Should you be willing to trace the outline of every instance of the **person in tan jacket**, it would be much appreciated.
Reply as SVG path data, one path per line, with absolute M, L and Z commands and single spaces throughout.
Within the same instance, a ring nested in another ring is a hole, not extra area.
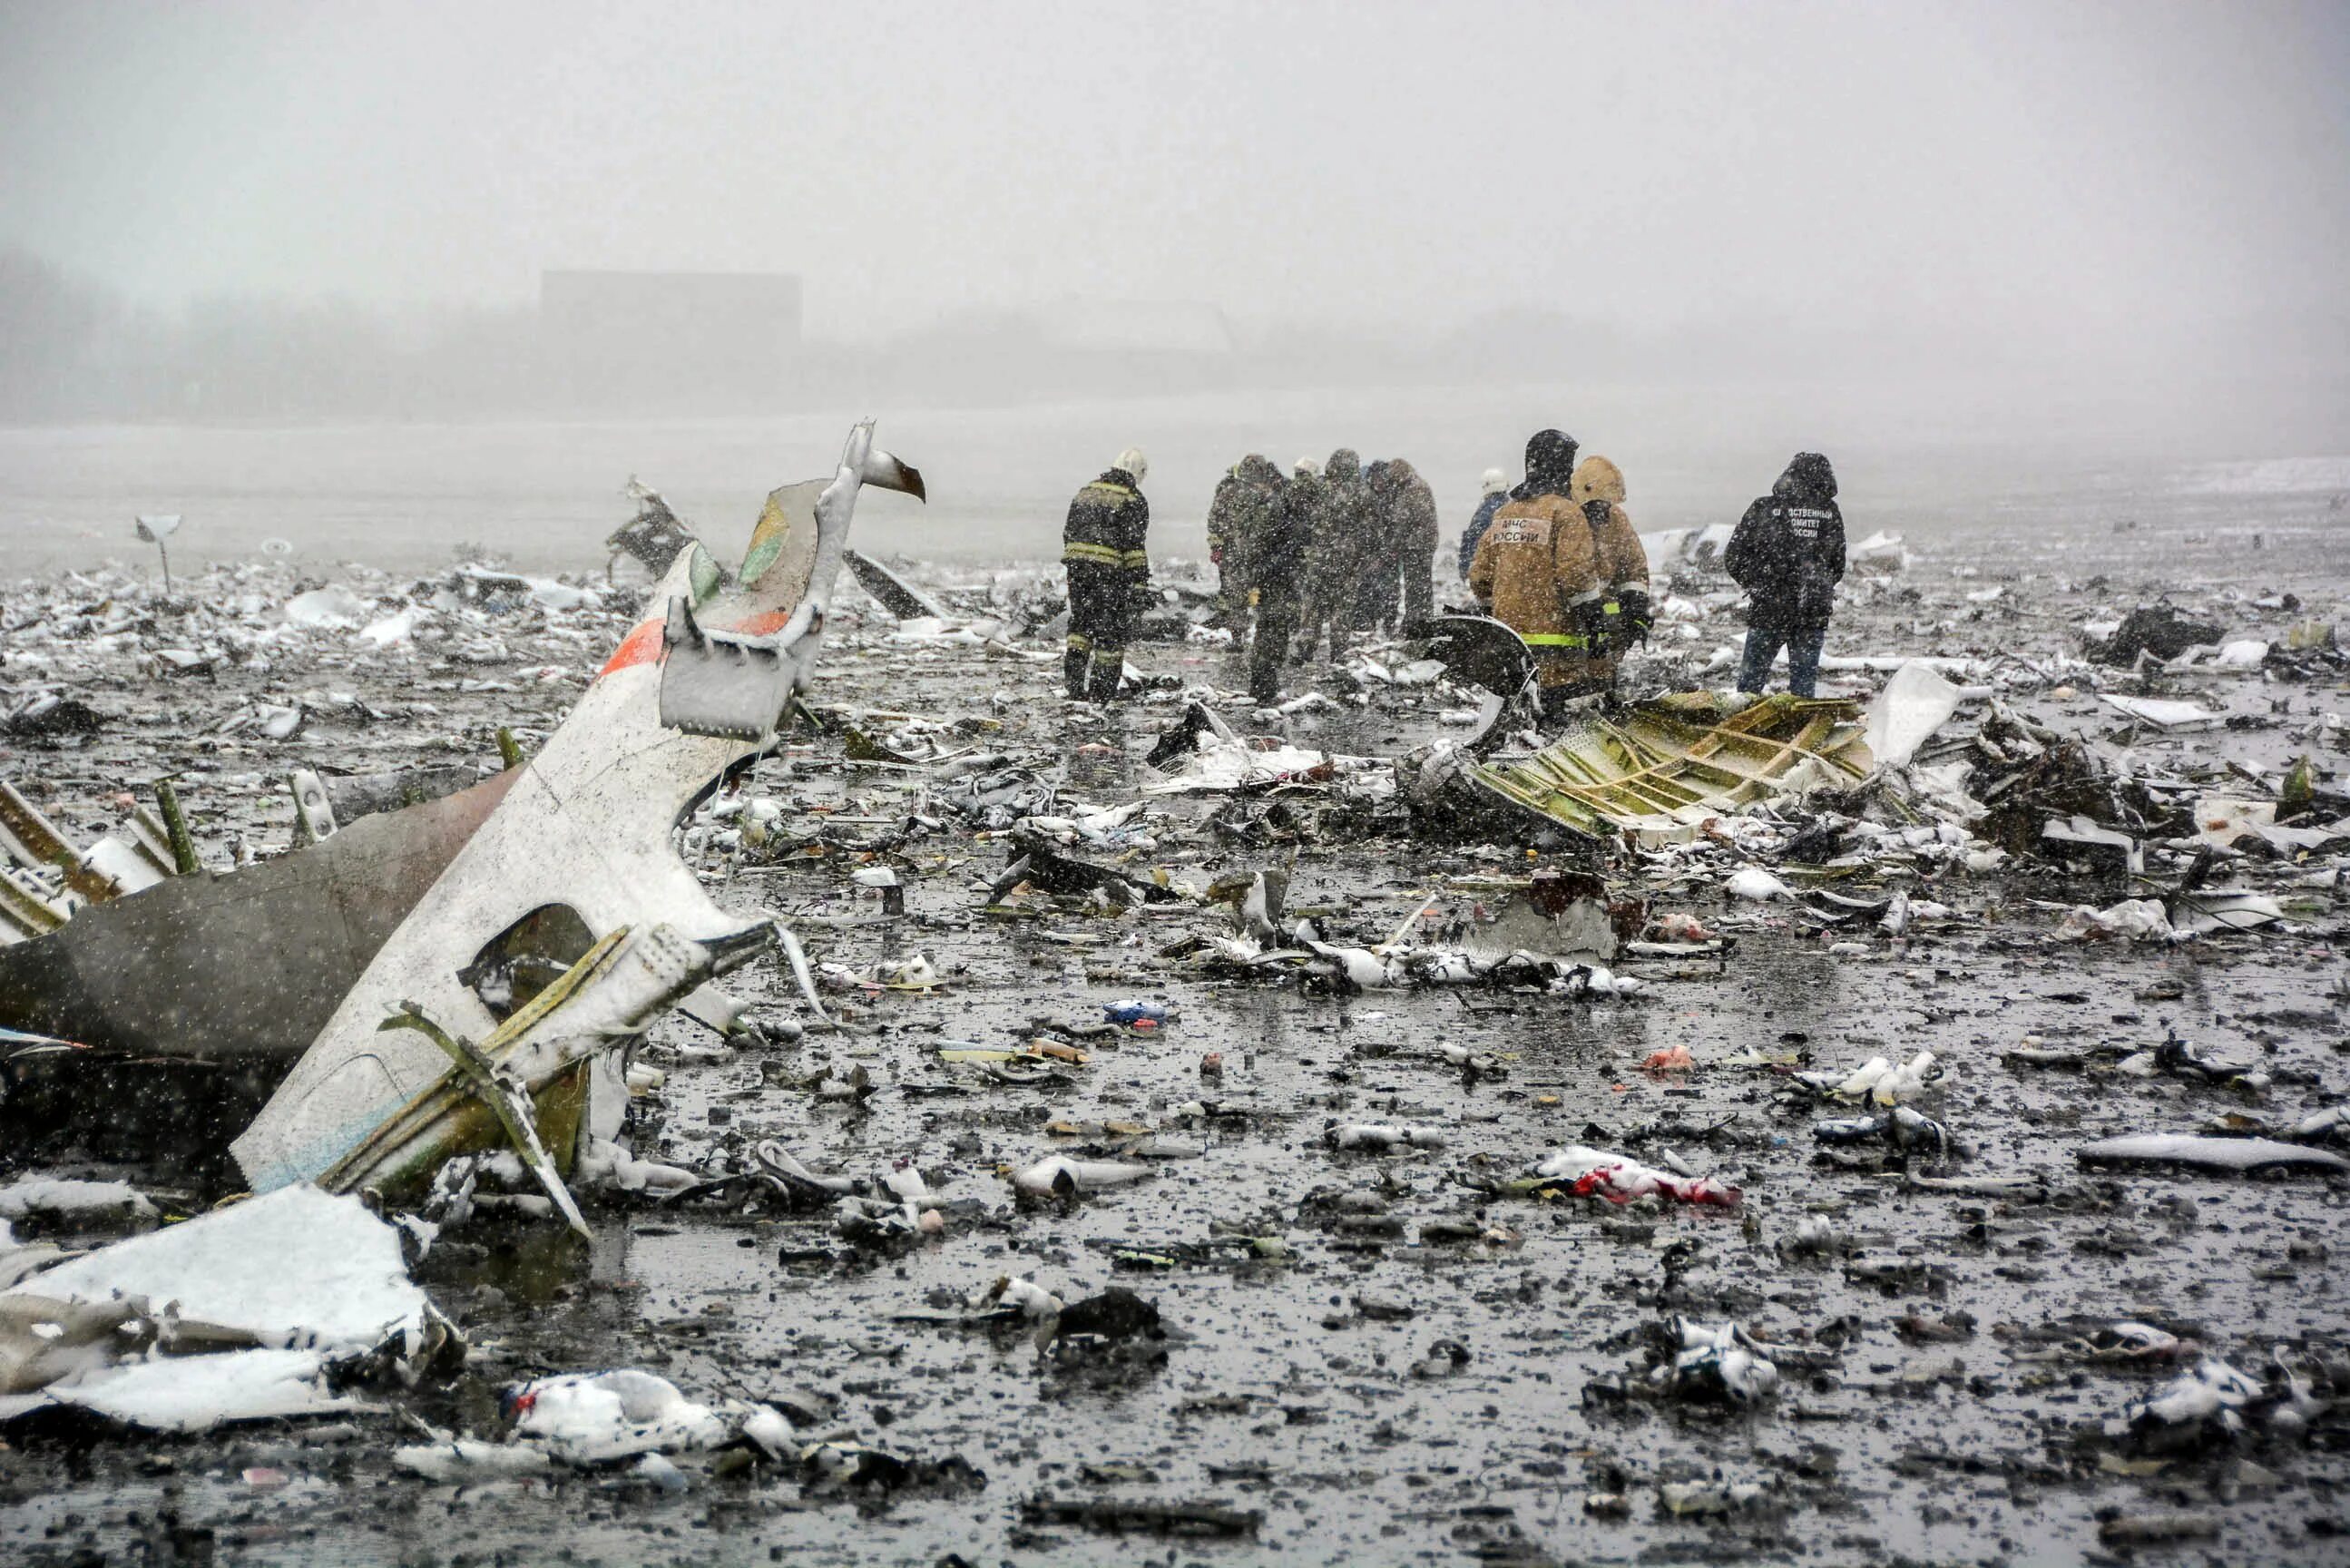
M 1593 531 L 1601 576 L 1602 652 L 1608 663 L 1608 679 L 1612 687 L 1617 665 L 1633 644 L 1646 639 L 1651 625 L 1648 569 L 1644 548 L 1624 506 L 1627 493 L 1622 472 L 1610 460 L 1596 454 L 1584 459 L 1575 469 L 1569 494 Z
M 1646 631 L 1648 572 L 1645 554 L 1622 506 L 1623 478 L 1613 463 L 1596 457 L 1577 470 L 1573 439 L 1555 430 L 1540 431 L 1527 443 L 1525 481 L 1516 487 L 1479 543 L 1469 572 L 1469 586 L 1491 614 L 1521 635 L 1534 656 L 1544 711 L 1554 715 L 1573 698 L 1613 691 L 1620 649 Z

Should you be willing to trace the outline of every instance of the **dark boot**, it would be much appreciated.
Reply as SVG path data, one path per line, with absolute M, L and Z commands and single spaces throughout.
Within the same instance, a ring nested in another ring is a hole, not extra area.
M 1122 651 L 1096 649 L 1094 655 L 1089 687 L 1087 694 L 1093 702 L 1107 705 L 1117 701 L 1123 666 Z
M 1070 648 L 1065 653 L 1065 686 L 1067 698 L 1073 701 L 1083 701 L 1087 695 L 1087 667 L 1092 656 L 1088 649 Z

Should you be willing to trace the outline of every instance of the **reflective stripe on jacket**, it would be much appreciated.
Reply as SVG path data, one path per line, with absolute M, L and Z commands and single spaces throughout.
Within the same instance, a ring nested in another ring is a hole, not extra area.
M 1620 585 L 1645 588 L 1648 577 L 1645 555 L 1623 509 L 1611 504 L 1607 524 L 1595 529 L 1579 506 L 1565 495 L 1546 494 L 1512 501 L 1501 507 L 1477 545 L 1469 574 L 1469 585 L 1495 617 L 1516 631 L 1536 653 L 1539 677 L 1544 686 L 1612 678 L 1614 659 L 1592 652 L 1589 637 Z
M 1126 472 L 1114 468 L 1079 490 L 1072 500 L 1065 526 L 1063 560 L 1120 567 L 1133 574 L 1138 582 L 1149 579 L 1149 558 L 1146 545 L 1149 517 L 1148 504 Z

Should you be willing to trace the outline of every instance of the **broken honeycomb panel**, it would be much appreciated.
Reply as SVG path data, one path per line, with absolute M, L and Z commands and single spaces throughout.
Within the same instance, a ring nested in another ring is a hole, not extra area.
M 1858 782 L 1872 767 L 1858 705 L 1848 701 L 1804 699 L 1780 694 L 1750 701 L 1700 691 L 1640 704 L 1614 718 L 1588 715 L 1556 741 L 1524 758 L 1479 766 L 1470 774 L 1478 786 L 1585 838 L 1601 838 L 1694 808 L 1731 809 L 1783 792 L 1808 763 L 1846 782 Z

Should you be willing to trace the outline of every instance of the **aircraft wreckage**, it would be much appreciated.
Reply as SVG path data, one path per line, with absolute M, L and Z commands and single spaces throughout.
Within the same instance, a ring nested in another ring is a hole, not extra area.
M 1867 779 L 1875 764 L 1860 705 L 1850 701 L 1805 699 L 1783 694 L 1758 698 L 1697 691 L 1676 693 L 1629 707 L 1613 717 L 1593 712 L 1578 716 L 1560 739 L 1518 760 L 1477 765 L 1468 778 L 1479 791 L 1587 840 L 1619 834 L 1651 842 L 1687 837 L 1703 819 L 1773 795 L 1819 787 L 1849 788 Z
M 461 792 L 338 826 L 316 776 L 296 777 L 296 811 L 310 844 L 262 865 L 211 875 L 172 855 L 173 807 L 165 790 L 163 822 L 80 853 L 12 793 L 0 817 L 12 853 L 60 867 L 83 906 L 76 911 L 10 879 L 17 941 L 0 949 L 0 1023 L 22 1049 L 294 1064 L 231 1152 L 256 1193 L 307 1180 L 332 1191 L 410 1191 L 453 1156 L 512 1144 L 574 1226 L 584 1230 L 561 1173 L 618 1131 L 625 1096 L 624 1048 L 678 1005 L 723 1026 L 735 1010 L 707 986 L 780 939 L 806 971 L 787 931 L 719 909 L 676 853 L 672 829 L 729 772 L 764 750 L 813 674 L 858 493 L 868 484 L 924 498 L 920 473 L 873 444 L 870 420 L 853 428 L 834 476 L 775 490 L 767 498 L 740 569 L 731 575 L 696 541 L 679 548 L 634 627 L 539 753 Z

